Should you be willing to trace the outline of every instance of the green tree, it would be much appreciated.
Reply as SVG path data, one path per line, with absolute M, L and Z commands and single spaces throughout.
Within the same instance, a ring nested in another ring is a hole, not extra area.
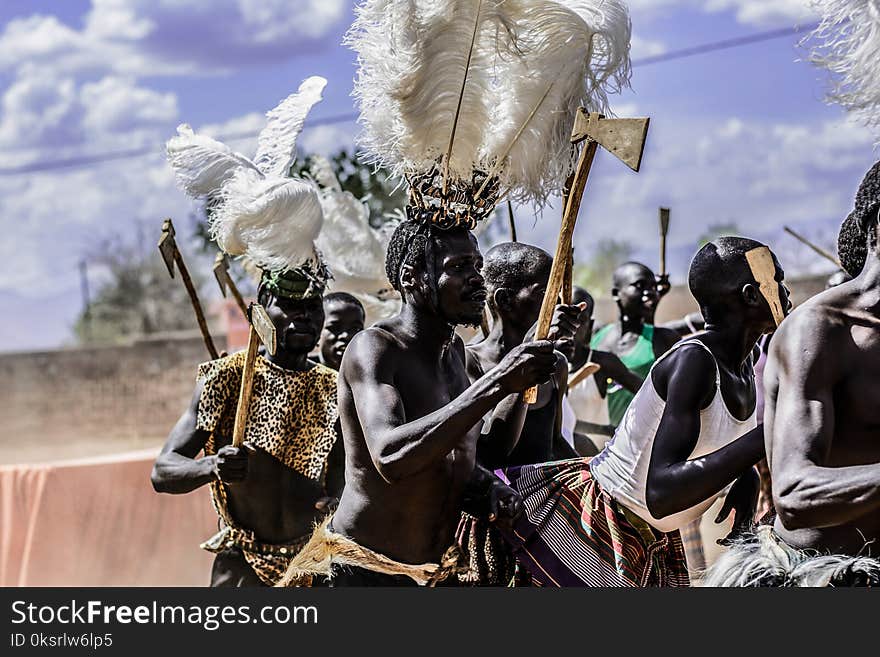
M 586 259 L 581 261 L 576 251 L 573 278 L 574 283 L 585 288 L 596 298 L 604 297 L 610 294 L 612 274 L 616 267 L 631 258 L 634 251 L 632 244 L 624 240 L 602 239 L 597 242 Z
M 736 223 L 731 221 L 712 223 L 708 225 L 703 233 L 699 237 L 697 241 L 697 249 L 701 248 L 708 243 L 711 242 L 719 237 L 737 235 L 741 234 L 739 229 Z
M 116 237 L 103 240 L 85 259 L 93 276 L 97 273 L 102 281 L 98 286 L 89 307 L 80 312 L 73 327 L 74 336 L 79 344 L 115 344 L 136 337 L 168 331 L 196 329 L 197 325 L 185 290 L 177 274 L 172 280 L 157 249 L 148 251 L 141 245 L 152 243 L 143 239 L 133 244 Z M 194 262 L 188 262 L 190 273 L 197 288 L 201 288 L 204 280 Z

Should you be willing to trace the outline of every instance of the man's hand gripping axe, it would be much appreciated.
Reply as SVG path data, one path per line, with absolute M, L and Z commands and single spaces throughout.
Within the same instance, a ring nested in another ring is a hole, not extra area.
M 192 304 L 204 342 L 212 359 L 218 359 L 218 353 L 209 332 L 205 318 L 198 296 L 175 239 L 175 231 L 171 219 L 166 219 L 163 223 L 161 236 L 158 246 L 159 250 L 171 277 L 174 278 L 175 265 L 179 272 Z
M 613 154 L 635 171 L 639 170 L 645 144 L 649 122 L 649 118 L 623 119 L 605 119 L 603 115 L 595 113 L 588 114 L 584 108 L 580 108 L 577 113 L 571 138 L 572 145 L 585 141 L 579 157 L 573 181 L 564 208 L 562 223 L 547 289 L 543 301 L 537 325 L 536 340 L 547 339 L 554 309 L 562 289 L 571 290 L 571 282 L 564 279 L 571 276 L 572 239 L 581 201 L 597 148 L 601 146 Z M 532 404 L 537 400 L 537 386 L 524 392 L 525 402 Z
M 237 405 L 232 442 L 233 447 L 239 447 L 243 444 L 246 425 L 253 389 L 253 380 L 255 363 L 260 341 L 264 344 L 269 354 L 274 355 L 276 350 L 276 334 L 275 327 L 264 308 L 256 303 L 252 303 L 247 314 L 250 321 L 249 339 Z

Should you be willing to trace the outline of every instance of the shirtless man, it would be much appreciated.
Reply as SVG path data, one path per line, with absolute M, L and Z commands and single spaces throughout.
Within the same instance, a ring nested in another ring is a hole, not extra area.
M 619 357 L 635 376 L 616 382 L 602 376 L 601 370 L 597 375 L 600 392 L 607 397 L 610 423 L 615 427 L 619 424 L 627 408 L 655 360 L 669 349 L 680 337 L 674 330 L 653 326 L 655 312 L 660 296 L 657 278 L 647 266 L 634 262 L 627 262 L 617 268 L 613 274 L 612 294 L 619 311 L 619 320 L 598 330 L 591 341 L 591 348 L 612 353 Z
M 510 350 L 522 343 L 537 321 L 552 266 L 552 257 L 540 248 L 519 242 L 504 242 L 487 251 L 482 274 L 486 281 L 488 307 L 493 319 L 492 329 L 486 338 L 467 347 L 468 373 L 473 382 L 486 372 L 497 366 Z M 498 445 L 482 439 L 478 445 L 478 461 L 487 467 L 493 468 L 571 458 L 578 455 L 562 436 L 562 394 L 567 376 L 568 361 L 561 353 L 557 353 L 557 367 L 551 383 L 540 387 L 537 402 L 531 405 L 526 404 L 521 395 L 512 395 L 496 407 L 489 424 L 496 421 L 517 423 L 522 426 L 521 432 L 509 432 L 514 444 Z M 548 339 L 555 342 L 570 342 L 585 318 L 585 307 L 560 305 L 556 310 Z
M 678 344 L 657 362 L 629 407 L 612 440 L 597 457 L 507 470 L 511 483 L 523 496 L 527 512 L 508 536 L 521 563 L 527 564 L 538 584 L 561 586 L 681 586 L 689 582 L 679 530 L 705 512 L 720 491 L 733 482 L 718 520 L 734 512 L 737 531 L 751 523 L 757 494 L 757 476 L 752 466 L 764 455 L 763 431 L 755 421 L 756 392 L 752 366 L 757 339 L 775 326 L 772 310 L 749 266 L 745 253 L 766 246 L 745 238 L 725 237 L 707 245 L 694 256 L 688 282 L 708 325 L 704 333 Z M 782 271 L 775 259 L 775 287 L 783 308 L 789 307 Z
M 867 175 L 857 194 L 854 215 L 867 246 L 843 235 L 839 242 L 840 257 L 857 277 L 818 294 L 798 307 L 774 335 L 765 374 L 767 455 L 772 476 L 773 499 L 778 514 L 772 528 L 759 528 L 757 538 L 740 552 L 751 552 L 770 541 L 777 549 L 760 551 L 769 555 L 785 552 L 788 565 L 749 574 L 728 572 L 720 584 L 790 586 L 880 584 L 880 469 L 880 409 L 875 401 L 880 397 L 880 249 L 878 245 L 880 214 L 880 162 Z M 838 555 L 838 559 L 810 555 Z M 848 231 L 849 235 L 859 237 L 859 231 Z
M 258 296 L 276 327 L 278 342 L 276 355 L 257 355 L 254 392 L 245 434 L 246 448 L 232 447 L 231 439 L 244 359 L 244 351 L 200 365 L 198 381 L 191 404 L 172 430 L 154 466 L 151 478 L 156 492 L 182 494 L 209 484 L 224 525 L 222 531 L 201 546 L 216 553 L 210 586 L 272 586 L 285 573 L 289 561 L 308 538 L 314 526 L 341 491 L 343 483 L 342 441 L 337 439 L 336 372 L 307 359 L 317 342 L 324 316 L 320 291 L 302 298 L 292 298 L 264 283 Z
M 404 301 L 399 314 L 359 333 L 348 348 L 340 374 L 340 408 L 345 446 L 345 490 L 331 522 L 318 530 L 291 568 L 288 580 L 302 573 L 319 574 L 318 566 L 329 564 L 330 586 L 433 584 L 450 577 L 456 564 L 455 532 L 462 510 L 498 522 L 508 521 L 522 510 L 519 496 L 486 470 L 474 465 L 482 418 L 504 398 L 550 379 L 557 361 L 550 341 L 526 343 L 513 349 L 498 365 L 472 384 L 466 373 L 464 345 L 453 329 L 459 324 L 478 326 L 487 294 L 481 272 L 483 262 L 473 234 L 463 228 L 440 229 L 428 223 L 405 221 L 396 228 L 388 247 L 385 271 Z
M 319 345 L 321 363 L 332 369 L 339 371 L 343 355 L 352 338 L 364 328 L 365 320 L 365 313 L 363 305 L 353 295 L 343 292 L 334 292 L 324 296 L 323 302 L 325 318 Z

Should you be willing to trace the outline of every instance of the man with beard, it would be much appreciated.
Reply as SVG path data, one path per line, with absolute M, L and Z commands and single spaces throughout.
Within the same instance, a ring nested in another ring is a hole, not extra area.
M 506 397 L 551 379 L 557 361 L 550 341 L 525 343 L 513 349 L 501 362 L 472 384 L 467 377 L 464 345 L 453 329 L 458 325 L 479 325 L 486 296 L 481 257 L 474 236 L 463 226 L 445 228 L 413 219 L 398 225 L 387 248 L 386 269 L 391 284 L 401 293 L 403 303 L 399 314 L 359 333 L 349 347 L 339 376 L 340 409 L 345 447 L 345 488 L 336 513 L 315 534 L 293 563 L 284 582 L 296 583 L 318 575 L 329 576 L 330 586 L 385 585 L 434 585 L 455 574 L 460 556 L 454 540 L 462 509 L 491 522 L 508 522 L 522 510 L 519 497 L 492 474 L 475 464 L 481 419 Z M 489 440 L 508 440 L 500 433 L 513 429 L 499 424 Z
M 880 443 L 877 439 L 880 411 L 876 402 L 880 393 L 880 213 L 880 161 L 867 174 L 858 191 L 853 214 L 844 222 L 838 242 L 839 257 L 853 279 L 828 289 L 800 305 L 774 335 L 766 369 L 766 442 L 776 516 L 773 525 L 759 526 L 754 537 L 739 544 L 720 559 L 708 577 L 709 584 L 727 586 L 880 586 L 880 564 L 875 543 L 880 539 Z
M 734 510 L 736 531 L 751 522 L 757 493 L 757 476 L 752 466 L 764 455 L 763 430 L 755 421 L 756 392 L 752 365 L 756 340 L 775 326 L 777 315 L 789 306 L 782 270 L 766 246 L 747 238 L 724 237 L 706 245 L 696 255 L 690 267 L 689 286 L 706 320 L 706 331 L 677 345 L 656 362 L 626 412 L 614 436 L 598 457 L 507 469 L 511 485 L 522 494 L 527 512 L 506 535 L 515 547 L 518 560 L 528 566 L 538 584 L 554 586 L 687 586 L 689 579 L 679 529 L 703 514 L 719 492 L 733 482 L 719 516 L 720 520 Z M 753 271 L 750 257 L 762 257 L 775 271 Z
M 334 292 L 324 296 L 323 304 L 325 318 L 319 346 L 321 363 L 334 370 L 339 371 L 343 355 L 352 338 L 364 328 L 365 318 L 364 306 L 353 295 L 343 292 Z
M 657 278 L 647 266 L 636 262 L 627 262 L 617 268 L 613 274 L 612 296 L 619 310 L 619 320 L 598 330 L 591 341 L 591 348 L 615 354 L 635 376 L 627 377 L 617 381 L 598 374 L 599 391 L 607 398 L 609 422 L 614 426 L 618 426 L 626 410 L 657 358 L 668 350 L 680 337 L 674 330 L 654 326 L 653 322 L 657 304 L 660 298 Z
M 278 275 L 265 273 L 257 295 L 276 328 L 278 343 L 275 355 L 258 354 L 256 358 L 253 392 L 245 433 L 245 447 L 230 445 L 246 352 L 240 352 L 199 366 L 198 381 L 190 406 L 175 425 L 153 468 L 152 480 L 155 491 L 181 495 L 209 483 L 223 529 L 201 547 L 216 553 L 210 586 L 251 586 L 274 585 L 286 570 L 290 560 L 307 540 L 314 526 L 341 493 L 343 478 L 342 440 L 337 440 L 336 372 L 307 358 L 316 345 L 324 318 L 320 285 L 294 271 Z

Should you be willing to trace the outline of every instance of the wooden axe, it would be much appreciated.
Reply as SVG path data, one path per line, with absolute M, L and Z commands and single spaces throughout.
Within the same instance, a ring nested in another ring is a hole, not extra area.
M 784 225 L 784 230 L 791 235 L 810 248 L 816 253 L 834 263 L 839 269 L 843 269 L 842 265 L 838 259 L 826 250 L 814 244 L 804 237 L 789 227 Z
M 613 154 L 635 171 L 639 170 L 646 140 L 649 118 L 626 119 L 605 119 L 603 115 L 596 113 L 589 113 L 583 108 L 578 109 L 570 142 L 574 144 L 585 141 L 579 157 L 574 177 L 564 210 L 561 227 L 548 285 L 543 301 L 537 327 L 536 340 L 546 339 L 552 319 L 553 311 L 562 288 L 568 258 L 571 252 L 573 234 L 584 190 L 598 146 L 602 147 Z M 537 386 L 524 392 L 526 402 L 532 404 L 537 400 Z
M 248 414 L 253 391 L 253 380 L 255 363 L 260 341 L 264 344 L 269 354 L 274 355 L 276 350 L 276 334 L 275 327 L 264 308 L 255 302 L 250 305 L 250 312 L 245 314 L 250 318 L 249 338 L 237 404 L 232 443 L 233 447 L 240 447 L 243 443 Z
M 660 275 L 661 277 L 666 275 L 666 242 L 670 221 L 670 209 L 661 207 L 659 211 L 660 239 Z
M 216 256 L 212 271 L 219 286 L 223 297 L 227 297 L 227 290 L 231 293 L 241 311 L 246 318 L 248 317 L 248 307 L 229 273 L 227 260 L 224 253 L 220 252 Z
M 158 244 L 159 250 L 171 277 L 174 278 L 175 264 L 179 271 L 197 318 L 198 324 L 211 359 L 218 359 L 218 353 L 209 332 L 205 318 L 198 296 L 175 239 L 175 231 L 170 217 L 163 222 L 161 238 Z

